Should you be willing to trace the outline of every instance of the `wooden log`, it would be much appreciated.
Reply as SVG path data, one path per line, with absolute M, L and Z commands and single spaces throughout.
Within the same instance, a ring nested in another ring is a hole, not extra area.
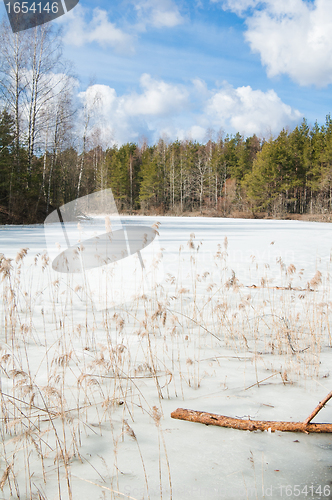
M 332 390 L 317 406 L 309 416 L 304 422 L 306 425 L 310 423 L 311 421 L 324 406 L 327 402 L 329 400 L 332 398 Z
M 179 408 L 170 414 L 172 418 L 194 422 L 202 423 L 206 425 L 212 425 L 230 428 L 253 431 L 257 430 L 274 432 L 278 430 L 281 431 L 297 432 L 312 433 L 332 433 L 332 424 L 326 423 L 315 423 L 295 422 L 273 421 L 247 420 L 215 414 Z

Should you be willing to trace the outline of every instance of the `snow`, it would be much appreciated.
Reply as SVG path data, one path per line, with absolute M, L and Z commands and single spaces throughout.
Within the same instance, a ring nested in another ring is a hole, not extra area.
M 68 499 L 70 490 L 73 499 L 114 498 L 194 500 L 198 499 L 297 498 L 332 498 L 332 435 L 254 432 L 222 428 L 171 419 L 170 413 L 179 407 L 250 419 L 302 421 L 331 390 L 330 381 L 332 345 L 331 320 L 331 229 L 329 224 L 294 221 L 250 220 L 213 218 L 121 217 L 122 225 L 151 226 L 160 221 L 156 252 L 162 251 L 155 274 L 130 290 L 139 261 L 135 255 L 115 263 L 103 286 L 110 290 L 128 290 L 107 311 L 85 289 L 99 280 L 93 272 L 88 285 L 83 276 L 57 273 L 47 261 L 50 240 L 46 241 L 43 226 L 1 226 L 1 253 L 12 260 L 11 275 L 1 281 L 0 381 L 2 412 L 0 455 L 0 479 L 8 464 L 12 468 L 0 494 L 0 499 L 19 498 Z M 332 422 L 332 401 L 315 417 L 315 422 Z M 148 247 L 141 252 L 146 266 L 154 259 Z M 27 256 L 15 263 L 16 254 L 24 247 L 29 247 Z M 103 219 L 95 219 L 95 226 L 99 235 L 105 225 Z M 55 243 L 59 236 L 55 227 L 51 240 Z

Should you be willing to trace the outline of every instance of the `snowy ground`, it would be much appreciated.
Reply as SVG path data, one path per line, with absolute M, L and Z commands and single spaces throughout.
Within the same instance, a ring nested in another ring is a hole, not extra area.
M 114 498 L 194 500 L 199 499 L 332 498 L 332 435 L 310 435 L 290 433 L 247 432 L 173 420 L 169 414 L 179 407 L 253 419 L 303 421 L 331 389 L 332 324 L 331 271 L 332 234 L 330 225 L 292 221 L 265 221 L 207 218 L 125 217 L 121 223 L 151 226 L 159 221 L 159 243 L 163 256 L 159 263 L 164 273 L 156 272 L 156 286 L 143 292 L 136 298 L 104 310 L 85 293 L 86 282 L 79 283 L 79 276 L 59 274 L 52 270 L 47 254 L 43 226 L 1 226 L 0 252 L 11 262 L 2 259 L 0 352 L 1 424 L 0 462 L 0 499 L 109 499 Z M 107 280 L 112 291 L 129 285 L 128 272 L 130 261 L 123 260 Z M 316 417 L 315 422 L 332 422 L 332 401 Z M 30 248 L 27 255 L 16 258 L 21 248 Z M 119 268 L 127 277 L 119 281 Z

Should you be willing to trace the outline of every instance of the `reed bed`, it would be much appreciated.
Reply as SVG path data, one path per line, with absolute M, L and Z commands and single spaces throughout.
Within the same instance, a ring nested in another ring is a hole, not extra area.
M 13 260 L 0 256 L 1 329 L 0 334 L 0 499 L 15 499 L 138 498 L 150 499 L 175 498 L 169 449 L 169 409 L 200 395 L 244 391 L 270 383 L 280 386 L 309 383 L 324 378 L 326 366 L 322 361 L 332 348 L 330 282 L 328 273 L 317 272 L 308 282 L 295 286 L 304 272 L 293 262 L 286 265 L 280 260 L 280 277 L 277 287 L 262 273 L 254 286 L 244 285 L 228 264 L 227 239 L 219 246 L 208 271 L 201 270 L 199 255 L 201 245 L 192 234 L 186 248 L 180 248 L 178 272 L 166 274 L 164 282 L 147 295 L 141 295 L 132 303 L 98 312 L 87 297 L 84 288 L 75 286 L 70 275 L 60 279 L 53 272 L 46 252 L 29 258 L 28 249 L 22 249 Z M 234 381 L 229 363 L 234 370 L 241 366 L 241 376 Z

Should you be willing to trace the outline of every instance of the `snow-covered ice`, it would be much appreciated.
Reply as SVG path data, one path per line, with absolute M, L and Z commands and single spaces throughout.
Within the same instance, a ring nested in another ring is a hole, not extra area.
M 331 269 L 332 233 L 330 224 L 291 221 L 157 217 L 121 217 L 122 224 L 151 226 L 159 221 L 159 244 L 162 250 L 163 281 L 158 274 L 155 287 L 140 291 L 140 297 L 100 311 L 86 293 L 84 278 L 56 273 L 48 259 L 43 226 L 1 226 L 0 250 L 11 268 L 0 284 L 1 303 L 0 360 L 1 417 L 0 474 L 8 472 L 0 498 L 70 498 L 69 490 L 73 499 L 114 498 L 194 500 L 198 499 L 297 498 L 332 498 L 332 435 L 256 432 L 234 430 L 170 419 L 171 412 L 180 407 L 251 419 L 302 421 L 331 390 Z M 332 422 L 332 401 L 315 417 L 315 422 Z M 107 283 L 111 290 L 119 286 L 119 263 Z M 23 247 L 30 248 L 26 257 L 14 260 Z

